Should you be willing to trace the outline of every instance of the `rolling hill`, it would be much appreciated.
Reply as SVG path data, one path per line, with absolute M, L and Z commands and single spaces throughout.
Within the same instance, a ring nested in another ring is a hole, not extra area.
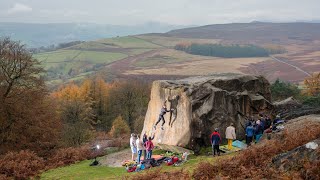
M 118 37 L 85 42 L 71 47 L 51 52 L 35 54 L 35 57 L 42 61 L 44 66 L 48 71 L 48 82 L 53 85 L 72 80 L 78 80 L 86 76 L 97 73 L 102 74 L 106 79 L 111 80 L 118 78 L 128 78 L 132 77 L 152 80 L 157 79 L 165 79 L 185 76 L 202 75 L 219 72 L 241 73 L 250 74 L 263 75 L 272 81 L 278 78 L 297 83 L 302 82 L 304 78 L 320 69 L 320 31 L 318 31 L 320 24 L 314 23 L 245 23 L 239 24 L 213 25 L 176 30 L 165 33 L 157 33 Z M 187 42 L 191 43 L 208 43 L 255 44 L 261 46 L 280 46 L 286 49 L 286 53 L 273 55 L 273 57 L 231 58 L 212 57 L 188 54 L 174 49 L 175 44 Z
M 139 25 L 132 26 L 118 25 L 104 25 L 89 23 L 52 23 L 48 24 L 28 23 L 10 23 L 0 22 L 0 37 L 8 36 L 15 40 L 19 40 L 31 47 L 50 46 L 48 45 L 63 43 L 73 41 L 88 41 L 97 39 L 138 34 L 153 32 L 166 32 L 173 29 L 184 27 L 185 26 L 178 26 L 165 24 L 161 23 L 151 22 Z
M 315 40 L 320 40 L 320 23 L 274 23 L 255 22 L 251 23 L 243 23 L 223 24 L 211 25 L 174 30 L 168 32 L 163 35 L 170 37 L 194 38 L 221 39 L 227 41 L 243 43 L 288 43 L 292 41 L 298 40 L 304 42 L 311 42 Z

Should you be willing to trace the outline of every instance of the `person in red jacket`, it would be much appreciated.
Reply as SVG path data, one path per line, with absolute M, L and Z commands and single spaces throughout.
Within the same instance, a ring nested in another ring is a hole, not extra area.
M 145 145 L 147 153 L 147 159 L 151 159 L 152 155 L 152 151 L 154 147 L 152 140 L 152 139 L 150 136 L 148 140 L 145 144 Z
M 221 142 L 221 140 L 222 140 L 220 135 L 218 131 L 218 128 L 215 128 L 215 130 L 211 135 L 211 139 L 210 137 L 211 141 L 213 154 L 214 157 L 216 154 L 217 151 L 217 155 L 220 156 L 220 151 L 219 146 Z

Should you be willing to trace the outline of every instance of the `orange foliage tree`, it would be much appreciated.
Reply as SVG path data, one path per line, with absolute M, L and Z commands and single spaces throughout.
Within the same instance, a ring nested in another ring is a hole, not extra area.
M 306 87 L 306 91 L 308 95 L 316 96 L 317 95 L 320 93 L 320 71 L 319 73 L 315 73 L 310 77 L 309 77 L 304 80 L 304 84 Z
M 90 84 L 86 82 L 80 87 L 72 83 L 63 88 L 59 91 L 55 92 L 52 96 L 57 100 L 58 104 L 58 111 L 61 119 L 63 123 L 63 140 L 66 145 L 71 146 L 76 146 L 80 145 L 85 142 L 90 138 L 90 129 L 92 129 L 92 124 L 93 114 L 91 106 L 92 104 L 92 100 L 90 97 Z
M 83 81 L 79 86 L 73 83 L 70 84 L 53 93 L 53 97 L 58 100 L 60 115 L 64 123 L 69 122 L 69 119 L 77 119 L 77 121 L 86 117 L 87 119 L 82 122 L 87 122 L 91 129 L 97 131 L 102 131 L 107 132 L 111 129 L 113 121 L 120 115 L 127 123 L 132 131 L 140 132 L 143 124 L 143 117 L 146 111 L 150 92 L 150 86 L 149 84 L 137 81 L 117 81 L 110 83 L 106 83 L 100 75 Z M 75 117 L 67 114 L 76 114 L 80 117 Z M 84 111 L 86 116 L 81 116 Z M 76 109 L 80 112 L 75 113 Z M 80 143 L 72 143 L 76 145 Z M 73 107 L 78 105 L 78 108 Z

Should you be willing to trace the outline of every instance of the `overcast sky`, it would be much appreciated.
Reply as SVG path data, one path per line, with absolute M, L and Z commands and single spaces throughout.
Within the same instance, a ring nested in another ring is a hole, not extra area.
M 147 22 L 159 22 L 178 25 L 196 25 L 237 22 L 266 21 L 284 22 L 320 20 L 320 0 L 0 0 L 0 22 L 27 22 L 46 23 L 69 22 L 86 22 L 104 24 L 141 24 Z

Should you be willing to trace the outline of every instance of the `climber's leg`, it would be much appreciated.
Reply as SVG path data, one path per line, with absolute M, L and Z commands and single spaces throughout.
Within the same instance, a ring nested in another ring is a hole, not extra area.
M 162 126 L 164 126 L 165 122 L 164 116 L 161 116 L 161 118 L 163 122 L 162 121 Z
M 161 115 L 159 115 L 159 117 L 155 125 L 154 124 L 154 128 L 155 130 L 157 125 L 161 120 Z
M 161 115 L 159 115 L 159 117 L 155 125 L 157 125 L 161 120 Z

